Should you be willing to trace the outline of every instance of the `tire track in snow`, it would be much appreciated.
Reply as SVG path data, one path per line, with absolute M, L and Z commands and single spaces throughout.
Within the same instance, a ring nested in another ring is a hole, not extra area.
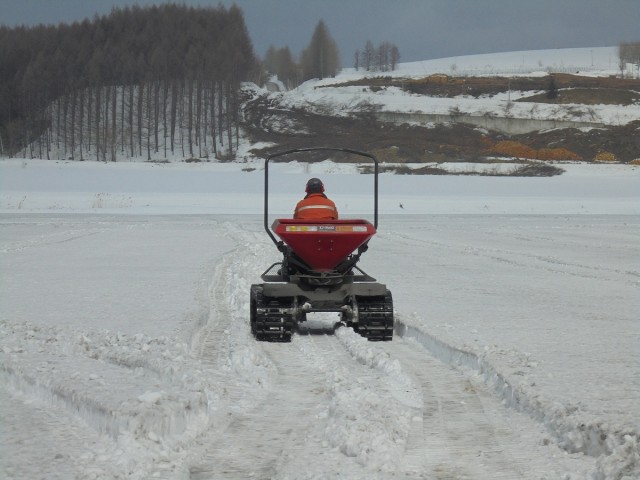
M 266 344 L 261 346 L 277 369 L 273 382 L 263 400 L 253 408 L 234 412 L 231 420 L 225 428 L 217 431 L 213 445 L 206 453 L 198 464 L 190 467 L 190 478 L 195 480 L 214 479 L 262 478 L 273 478 L 278 472 L 281 464 L 286 463 L 288 458 L 296 457 L 299 450 L 303 449 L 315 417 L 313 413 L 323 406 L 322 386 L 316 380 L 319 372 L 313 363 L 308 361 L 294 344 Z
M 52 234 L 42 235 L 32 239 L 20 241 L 9 242 L 4 244 L 0 244 L 0 253 L 9 253 L 21 251 L 32 248 L 69 242 L 99 234 L 103 232 L 103 230 L 67 230 L 69 231 L 57 232 Z
M 522 374 L 504 367 L 498 370 L 491 360 L 491 352 L 484 353 L 449 344 L 426 331 L 420 331 L 420 325 L 428 322 L 417 319 L 416 326 L 410 325 L 410 334 L 430 352 L 445 363 L 467 367 L 483 378 L 485 383 L 509 407 L 530 417 L 550 434 L 554 443 L 569 454 L 581 453 L 596 459 L 598 464 L 618 462 L 621 469 L 626 467 L 621 451 L 637 449 L 634 445 L 640 444 L 640 432 L 633 424 L 609 420 L 605 417 L 591 416 L 582 409 L 579 401 L 561 403 L 555 398 L 543 395 L 530 384 L 515 376 Z M 575 276 L 601 282 L 611 282 L 616 286 L 637 286 L 638 271 L 602 266 L 595 260 L 593 265 L 585 265 L 580 262 L 563 261 L 543 255 L 538 255 L 507 248 L 467 248 L 463 245 L 450 245 L 440 242 L 414 237 L 409 234 L 387 234 L 390 240 L 398 239 L 400 244 L 408 245 L 415 249 L 430 245 L 438 251 L 451 251 L 460 254 L 476 255 L 520 267 L 523 272 L 542 268 L 558 276 Z M 640 454 L 633 454 L 629 456 L 633 465 L 640 465 Z M 403 327 L 399 321 L 397 332 L 402 332 Z M 608 465 L 607 469 L 612 471 L 616 468 Z
M 208 433 L 199 439 L 191 455 L 189 474 L 192 479 L 241 478 L 302 478 L 315 472 L 308 472 L 307 458 L 323 456 L 323 470 L 339 475 L 346 470 L 352 472 L 356 478 L 369 478 L 376 470 L 393 471 L 399 464 L 399 453 L 407 435 L 395 431 L 402 421 L 395 418 L 398 408 L 388 412 L 389 402 L 393 401 L 389 377 L 356 360 L 335 337 L 320 335 L 295 335 L 292 344 L 257 343 L 250 334 L 248 322 L 248 298 L 249 286 L 263 268 L 257 261 L 269 264 L 267 260 L 273 253 L 261 236 L 229 228 L 240 247 L 223 258 L 216 270 L 211 291 L 212 307 L 208 323 L 195 337 L 194 348 L 202 362 L 237 373 L 226 376 L 225 397 L 217 400 L 229 406 L 213 414 Z M 255 366 L 241 360 L 248 357 L 263 358 L 261 362 L 269 375 L 251 377 Z M 411 419 L 410 409 L 405 407 L 405 417 Z M 237 381 L 244 376 L 248 381 Z M 373 426 L 376 432 L 367 431 Z
M 385 350 L 400 360 L 403 369 L 413 376 L 421 389 L 423 404 L 420 418 L 413 420 L 421 430 L 413 431 L 407 449 L 407 473 L 415 475 L 427 474 L 440 478 L 507 479 L 539 478 L 527 464 L 527 455 L 513 451 L 506 446 L 512 440 L 510 431 L 506 426 L 498 407 L 488 411 L 479 393 L 461 373 L 443 365 L 433 358 L 422 353 L 399 337 L 385 346 Z
M 460 394 L 467 385 L 456 377 L 451 388 L 444 379 L 437 387 L 427 381 L 436 366 L 447 379 L 454 373 L 430 360 L 429 369 L 409 370 L 420 389 L 422 404 L 414 405 L 407 391 L 413 386 L 397 381 L 404 374 L 388 358 L 383 345 L 368 342 L 350 330 L 341 329 L 335 337 L 311 335 L 295 335 L 291 344 L 258 343 L 249 338 L 254 347 L 264 352 L 275 367 L 275 373 L 265 391 L 253 394 L 264 395 L 263 400 L 252 408 L 237 408 L 203 440 L 214 446 L 198 456 L 188 471 L 194 480 L 234 478 L 306 478 L 305 464 L 296 458 L 316 457 L 319 450 L 323 455 L 322 473 L 331 475 L 349 472 L 350 478 L 368 478 L 400 471 L 410 477 L 419 477 L 428 472 L 443 478 L 447 476 L 477 478 L 478 468 L 468 470 L 458 456 L 471 445 L 480 444 L 483 452 L 491 460 L 480 478 L 524 478 L 516 468 L 506 466 L 498 445 L 491 444 L 491 428 L 484 426 L 485 438 L 464 431 L 468 425 L 446 419 L 450 416 L 459 417 Z M 208 357 L 223 359 L 231 349 L 228 339 L 229 330 L 245 329 L 248 333 L 248 303 L 229 301 L 233 294 L 248 297 L 248 282 L 231 281 L 232 273 L 249 276 L 256 274 L 252 259 L 268 257 L 267 247 L 251 234 L 235 232 L 240 248 L 225 257 L 216 272 L 212 294 L 213 307 L 209 323 L 199 335 L 198 346 L 203 362 Z M 413 352 L 400 352 L 398 348 L 391 356 L 399 359 L 403 366 L 418 362 L 423 368 L 426 359 Z M 474 419 L 482 409 L 478 402 L 467 401 L 475 407 L 463 409 L 465 420 Z M 439 398 L 440 410 L 434 409 L 434 397 Z M 428 420 L 435 412 L 439 422 Z M 496 471 L 505 472 L 502 477 L 494 475 Z
M 343 465 L 334 471 L 341 472 L 349 468 L 359 467 L 352 473 L 352 478 L 370 478 L 376 474 L 383 478 L 404 470 L 405 458 L 404 454 L 411 429 L 411 420 L 419 413 L 420 398 L 414 384 L 382 348 L 368 341 L 348 328 L 341 328 L 335 332 L 335 337 L 325 337 L 328 341 L 320 344 L 313 335 L 305 348 L 316 353 L 314 357 L 325 374 L 329 396 L 327 420 L 323 436 L 328 445 L 337 449 L 342 458 L 332 460 L 335 465 Z
M 180 347 L 165 339 L 153 339 L 142 335 L 130 336 L 105 332 L 70 333 L 55 327 L 43 327 L 3 322 L 4 344 L 0 357 L 0 384 L 26 405 L 38 405 L 32 412 L 35 418 L 46 418 L 37 412 L 48 412 L 53 417 L 65 416 L 93 431 L 93 443 L 102 443 L 103 454 L 98 458 L 89 451 L 85 454 L 95 462 L 94 472 L 100 479 L 105 471 L 118 469 L 123 477 L 144 478 L 163 454 L 179 450 L 196 436 L 207 414 L 207 402 L 197 368 L 190 367 Z M 33 453 L 30 449 L 23 453 L 26 464 Z M 117 478 L 114 473 L 105 478 Z
M 471 379 L 461 371 L 450 367 L 423 350 L 419 344 L 396 337 L 393 342 L 372 344 L 346 328 L 338 337 L 356 360 L 389 377 L 385 381 L 392 386 L 394 394 L 402 403 L 413 406 L 410 426 L 406 434 L 406 445 L 394 471 L 403 473 L 408 478 L 452 478 L 493 479 L 539 479 L 550 473 L 561 477 L 568 469 L 567 464 L 555 460 L 553 455 L 564 456 L 563 452 L 553 446 L 541 445 L 546 436 L 543 429 L 526 417 L 509 411 L 483 385 Z M 402 396 L 415 397 L 411 390 L 418 387 L 420 403 L 418 408 Z
M 529 393 L 522 385 L 518 385 L 495 368 L 487 359 L 472 352 L 452 346 L 414 326 L 408 325 L 405 321 L 396 319 L 396 334 L 406 339 L 411 339 L 444 364 L 471 370 L 472 375 L 477 375 L 481 382 L 494 393 L 504 406 L 524 414 L 545 430 L 553 437 L 555 445 L 562 451 L 569 454 L 579 454 L 598 459 L 598 464 L 606 461 L 606 457 L 616 455 L 616 451 L 628 449 L 638 444 L 638 433 L 628 430 L 617 430 L 615 426 L 586 420 L 576 410 L 556 404 L 552 401 Z M 545 445 L 549 444 L 549 440 L 543 439 Z M 614 472 L 617 467 L 613 466 L 609 469 Z M 600 478 L 595 473 L 593 478 Z
M 291 344 L 256 343 L 248 332 L 248 293 L 251 279 L 257 277 L 270 255 L 267 242 L 259 242 L 256 234 L 238 231 L 235 235 L 240 246 L 236 252 L 225 257 L 216 276 L 212 293 L 213 304 L 208 334 L 204 329 L 198 342 L 203 362 L 208 357 L 221 368 L 226 360 L 229 369 L 246 376 L 247 382 L 240 386 L 233 375 L 228 376 L 230 390 L 239 389 L 229 398 L 245 404 L 220 410 L 227 416 L 214 416 L 208 434 L 199 439 L 189 464 L 189 477 L 196 480 L 234 478 L 311 478 L 344 475 L 348 478 L 387 478 L 401 472 L 408 478 L 421 478 L 426 475 L 438 478 L 540 478 L 539 472 L 563 472 L 563 462 L 548 467 L 555 445 L 538 445 L 535 438 L 524 441 L 538 425 L 515 419 L 491 395 L 481 394 L 467 376 L 435 360 L 427 353 L 401 340 L 382 344 L 367 342 L 350 330 L 339 330 L 336 337 L 295 335 Z M 418 387 L 420 400 L 418 407 L 404 397 L 397 376 L 408 375 Z M 530 450 L 517 450 L 524 444 L 543 450 L 532 459 Z M 239 359 L 252 357 L 262 360 L 246 362 L 238 368 L 237 353 L 244 350 Z M 314 469 L 308 469 L 306 462 L 310 456 L 322 463 Z M 256 374 L 251 382 L 256 365 L 270 375 Z M 388 367 L 394 360 L 401 364 L 400 371 Z M 544 442 L 544 432 L 540 429 L 540 442 Z M 529 428 L 518 437 L 518 429 Z M 384 353 L 391 359 L 381 361 Z
M 287 370 L 280 364 L 275 363 L 264 347 L 260 348 L 250 335 L 248 320 L 248 300 L 250 280 L 255 274 L 255 262 L 260 246 L 251 243 L 250 234 L 243 233 L 232 225 L 223 225 L 239 246 L 224 255 L 214 272 L 210 292 L 211 307 L 207 323 L 195 334 L 191 349 L 212 375 L 210 381 L 218 384 L 206 433 L 193 446 L 186 464 L 186 475 L 191 479 L 248 478 L 269 478 L 282 448 L 282 443 L 294 430 L 293 425 L 282 433 L 284 437 L 276 440 L 272 422 L 263 420 L 265 410 L 270 417 L 280 417 L 280 424 L 286 421 L 289 413 L 280 406 L 289 405 L 284 395 L 291 390 L 281 386 Z M 266 445 L 256 445 L 255 438 L 259 439 Z M 291 349 L 291 344 L 282 347 Z M 299 357 L 294 363 L 300 363 Z
M 276 367 L 276 374 L 264 399 L 252 409 L 234 412 L 232 421 L 214 435 L 214 445 L 190 471 L 190 479 L 281 478 L 301 479 L 312 478 L 387 478 L 403 468 L 403 454 L 409 429 L 408 425 L 415 410 L 402 399 L 395 398 L 397 386 L 391 375 L 361 361 L 345 348 L 344 342 L 335 336 L 311 335 L 295 336 L 291 344 L 267 343 L 257 344 L 269 357 Z M 358 340 L 365 340 L 351 332 Z M 313 459 L 313 468 L 308 464 Z
M 258 264 L 258 259 L 266 264 L 271 252 L 263 241 L 254 234 L 238 230 L 236 226 L 225 226 L 240 246 L 224 256 L 215 271 L 211 289 L 211 310 L 208 322 L 194 338 L 193 349 L 202 362 L 210 366 L 224 384 L 221 395 L 217 400 L 219 411 L 213 413 L 207 434 L 201 437 L 191 453 L 188 468 L 189 479 L 204 479 L 272 478 L 311 441 L 319 449 L 318 436 L 310 433 L 315 427 L 317 412 L 325 409 L 326 403 L 322 373 L 298 346 L 307 339 L 296 338 L 289 344 L 258 343 L 251 337 L 248 319 L 249 305 L 249 286 L 265 266 Z
M 0 478 L 17 480 L 43 478 L 54 480 L 62 480 L 80 478 L 97 478 L 122 479 L 127 478 L 120 467 L 110 460 L 108 454 L 112 446 L 109 441 L 101 437 L 64 407 L 60 408 L 10 387 L 10 382 L 3 380 L 4 385 L 0 390 L 0 403 L 2 407 L 0 435 Z M 37 451 L 37 457 L 31 459 L 27 450 Z M 74 449 L 77 455 L 69 455 L 69 447 Z

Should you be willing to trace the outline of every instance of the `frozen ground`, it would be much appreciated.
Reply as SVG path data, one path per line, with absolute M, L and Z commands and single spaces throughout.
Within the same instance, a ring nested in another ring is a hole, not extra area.
M 380 229 L 360 265 L 393 290 L 398 328 L 393 343 L 368 343 L 347 328 L 334 334 L 295 335 L 292 344 L 256 344 L 248 328 L 248 290 L 278 255 L 262 227 L 262 173 L 259 165 L 109 164 L 2 161 L 0 169 L 0 478 L 330 479 L 413 478 L 524 479 L 640 479 L 640 325 L 640 169 L 632 166 L 567 164 L 565 175 L 549 178 L 382 176 Z M 273 215 L 288 215 L 308 175 L 321 175 L 343 216 L 366 217 L 372 210 L 370 176 L 356 176 L 346 167 L 325 163 L 307 168 L 297 164 L 273 169 Z M 313 318 L 317 330 L 331 327 L 333 319 Z

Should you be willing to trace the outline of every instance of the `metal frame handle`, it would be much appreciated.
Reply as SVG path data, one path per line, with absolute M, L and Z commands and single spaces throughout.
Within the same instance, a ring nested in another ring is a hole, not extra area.
M 366 157 L 371 159 L 374 163 L 374 226 L 377 230 L 378 222 L 378 159 L 372 154 L 352 149 L 331 147 L 310 147 L 306 148 L 293 149 L 279 152 L 268 155 L 265 160 L 264 195 L 264 228 L 276 246 L 278 246 L 278 242 L 268 225 L 268 197 L 269 183 L 268 166 L 271 159 L 293 153 L 316 151 L 338 151 Z

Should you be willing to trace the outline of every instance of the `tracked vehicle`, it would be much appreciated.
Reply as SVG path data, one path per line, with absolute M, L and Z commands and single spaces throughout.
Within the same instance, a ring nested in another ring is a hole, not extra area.
M 264 283 L 252 285 L 250 291 L 250 324 L 252 333 L 258 341 L 289 342 L 299 324 L 306 321 L 306 314 L 314 312 L 337 312 L 341 315 L 339 324 L 351 327 L 362 336 L 373 341 L 392 341 L 394 321 L 392 295 L 385 285 L 378 282 L 359 268 L 357 264 L 361 256 L 368 248 L 368 242 L 376 233 L 378 222 L 378 161 L 373 154 L 348 149 L 321 147 L 288 150 L 269 155 L 265 160 L 264 195 L 264 228 L 276 247 L 283 255 L 282 261 L 272 264 L 261 276 Z M 364 219 L 320 220 L 276 219 L 269 227 L 269 162 L 274 158 L 296 153 L 312 152 L 317 150 L 338 151 L 360 156 L 372 161 L 374 169 L 374 223 Z

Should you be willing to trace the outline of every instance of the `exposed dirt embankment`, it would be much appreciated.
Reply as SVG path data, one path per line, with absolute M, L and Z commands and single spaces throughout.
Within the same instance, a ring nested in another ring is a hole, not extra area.
M 567 103 L 571 100 L 577 100 L 571 103 L 598 104 L 614 104 L 627 105 L 640 100 L 640 79 L 623 79 L 615 77 L 588 77 L 577 75 L 555 73 L 542 77 L 452 77 L 441 74 L 420 78 L 410 79 L 387 77 L 363 78 L 359 80 L 335 84 L 331 86 L 358 86 L 367 87 L 375 91 L 386 87 L 395 86 L 413 94 L 452 98 L 461 95 L 470 95 L 476 97 L 483 95 L 493 95 L 511 90 L 536 92 L 548 90 L 552 84 L 559 95 L 551 100 L 542 95 L 534 101 L 548 103 Z M 576 91 L 589 93 L 586 95 L 575 96 Z
M 603 159 L 627 162 L 640 158 L 640 119 L 626 125 L 586 130 L 571 128 L 511 135 L 459 123 L 438 124 L 434 126 L 400 125 L 378 122 L 371 114 L 361 113 L 347 118 L 316 114 L 305 110 L 284 108 L 271 98 L 260 96 L 246 101 L 244 128 L 253 141 L 274 143 L 274 147 L 255 152 L 261 154 L 277 150 L 313 146 L 327 146 L 356 148 L 374 152 L 381 160 L 395 162 L 440 162 L 449 161 L 484 162 L 496 157 L 529 159 L 560 160 L 577 159 L 588 161 Z M 510 85 L 514 89 L 528 90 L 539 99 L 527 101 L 561 102 L 581 100 L 582 102 L 623 104 L 640 96 L 640 81 L 625 81 L 618 79 L 597 79 L 565 75 L 555 75 L 554 80 L 560 90 L 557 99 L 551 100 L 540 94 L 540 90 L 546 88 L 551 77 L 539 79 L 517 79 L 518 85 Z M 497 94 L 508 88 L 507 79 L 467 79 L 463 82 L 446 80 L 445 84 L 416 80 L 412 86 L 403 85 L 413 91 L 418 88 L 422 94 L 453 96 L 472 86 L 481 88 L 483 95 Z M 393 85 L 400 80 L 388 78 L 363 79 L 359 84 L 374 88 Z M 519 146 L 512 151 L 499 148 L 506 141 Z

